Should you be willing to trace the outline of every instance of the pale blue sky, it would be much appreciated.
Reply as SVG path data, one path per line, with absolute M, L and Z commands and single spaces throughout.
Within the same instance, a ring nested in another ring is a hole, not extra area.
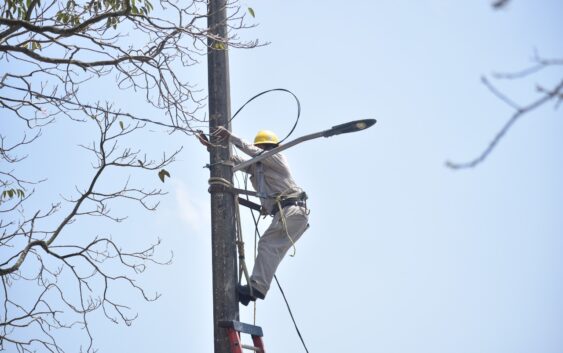
M 405 1 L 309 2 L 289 0 L 268 2 L 248 1 L 242 5 L 254 8 L 258 27 L 240 34 L 245 39 L 259 38 L 272 44 L 259 49 L 230 51 L 232 111 L 261 90 L 280 87 L 292 90 L 302 102 L 302 117 L 294 137 L 360 118 L 377 118 L 378 124 L 369 131 L 309 142 L 286 152 L 297 181 L 310 195 L 311 227 L 297 244 L 297 256 L 285 259 L 277 272 L 311 353 L 363 351 L 393 353 L 554 353 L 563 351 L 563 161 L 561 157 L 563 121 L 551 104 L 523 117 L 484 163 L 473 170 L 453 171 L 444 167 L 445 160 L 466 161 L 480 153 L 512 112 L 480 83 L 480 77 L 496 71 L 515 71 L 529 66 L 535 49 L 547 58 L 563 56 L 561 37 L 563 4 L 560 0 L 513 0 L 506 10 L 492 11 L 489 1 L 456 2 L 440 0 Z M 213 352 L 209 209 L 207 154 L 194 139 L 147 133 L 149 137 L 135 143 L 157 150 L 185 145 L 178 162 L 169 168 L 172 177 L 164 186 L 168 192 L 156 214 L 133 213 L 129 221 L 110 230 L 114 237 L 139 248 L 160 236 L 163 256 L 172 249 L 175 257 L 173 265 L 151 268 L 140 281 L 148 288 L 164 294 L 160 300 L 148 305 L 132 297 L 131 304 L 140 314 L 132 327 L 118 326 L 93 316 L 95 343 L 101 352 Z M 291 97 L 276 93 L 254 102 L 232 124 L 236 134 L 250 141 L 257 130 L 267 128 L 284 135 L 290 128 L 296 112 Z M 275 285 L 265 301 L 258 303 L 257 322 L 263 329 L 268 353 L 304 352 Z M 86 175 L 77 165 L 90 166 L 83 151 L 77 150 L 68 157 L 52 159 L 47 169 L 54 195 L 71 193 Z M 500 86 L 522 103 L 533 101 L 535 84 L 552 85 L 563 76 L 560 67 L 525 80 L 498 82 Z M 52 147 L 42 152 L 71 151 L 82 135 L 64 131 L 41 140 Z M 187 71 L 204 89 L 206 81 L 205 59 L 201 65 Z M 247 254 L 251 254 L 253 230 L 249 215 L 244 211 Z M 252 308 L 240 306 L 243 321 L 252 322 Z M 135 99 L 123 96 L 127 104 L 136 105 Z M 147 183 L 161 182 L 154 178 L 146 178 Z

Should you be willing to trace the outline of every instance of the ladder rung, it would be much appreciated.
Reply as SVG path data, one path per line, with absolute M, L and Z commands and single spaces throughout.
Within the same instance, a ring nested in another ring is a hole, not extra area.
M 260 353 L 265 353 L 265 349 L 262 340 L 263 335 L 262 330 L 259 326 L 255 326 L 243 323 L 233 320 L 220 320 L 217 326 L 226 328 L 230 343 L 231 351 L 233 353 L 242 353 L 242 349 L 251 350 Z M 241 333 L 251 334 L 252 338 L 253 346 L 242 344 L 241 339 Z
M 262 328 L 258 326 L 255 326 L 243 323 L 233 320 L 222 320 L 218 322 L 218 326 L 220 327 L 227 328 L 232 328 L 236 331 L 256 336 L 258 336 L 262 337 L 263 335 Z
M 262 349 L 261 349 L 257 347 L 247 345 L 243 344 L 240 346 L 245 349 L 250 350 L 257 352 L 262 352 Z

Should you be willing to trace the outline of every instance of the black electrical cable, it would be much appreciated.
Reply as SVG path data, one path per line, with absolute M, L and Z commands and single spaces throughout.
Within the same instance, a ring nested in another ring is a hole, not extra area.
M 270 90 L 263 91 L 257 94 L 248 100 L 235 112 L 229 121 L 230 123 L 243 109 L 243 108 L 255 99 L 263 95 L 268 93 L 277 91 L 284 92 L 291 94 L 295 100 L 297 104 L 297 116 L 292 128 L 288 134 L 281 141 L 280 139 L 280 144 L 288 138 L 294 131 L 299 121 L 301 112 L 301 107 L 300 102 L 298 98 L 294 93 L 287 89 L 281 88 L 268 89 Z
M 297 324 L 289 303 L 281 285 L 276 275 L 274 275 L 274 278 L 282 296 L 284 300 L 290 316 L 301 342 L 306 352 L 309 353 L 307 346 Z M 260 240 L 261 236 L 258 228 L 259 216 L 257 220 L 254 215 L 254 212 L 251 211 L 253 219 L 255 223 L 256 234 Z
M 274 278 L 283 297 L 292 320 L 297 333 L 299 337 L 306 352 L 309 353 L 309 352 L 303 338 L 301 333 L 298 327 L 287 299 L 285 294 L 277 278 L 274 274 Z
M 229 122 L 231 122 L 244 108 L 247 105 L 255 99 L 263 95 L 268 93 L 277 91 L 284 92 L 291 94 L 295 100 L 297 104 L 297 116 L 292 128 L 288 134 L 281 140 L 280 139 L 280 144 L 288 138 L 293 133 L 297 126 L 300 118 L 301 111 L 301 107 L 300 102 L 298 98 L 294 93 L 287 89 L 281 88 L 272 89 L 260 92 L 245 102 L 232 116 Z M 276 275 L 273 276 L 284 300 L 289 313 L 297 333 L 306 352 L 309 353 L 308 349 L 306 345 L 303 337 L 299 329 L 292 311 L 286 296 L 278 279 Z M 258 227 L 260 217 L 256 218 L 254 214 L 251 209 L 252 216 L 255 226 L 255 234 L 260 240 L 261 236 Z M 245 179 L 244 187 L 247 191 L 248 174 Z M 249 199 L 248 194 L 245 198 Z
M 281 285 L 276 275 L 274 275 L 274 278 L 282 296 L 284 300 L 290 316 L 301 342 L 306 352 L 309 353 L 307 346 L 297 324 L 289 303 Z M 260 220 L 260 216 L 256 217 L 252 209 L 251 213 L 255 227 L 255 234 L 260 240 L 261 236 L 258 226 Z M 248 174 L 245 178 L 244 186 L 246 190 L 247 188 Z M 246 198 L 249 199 L 249 195 L 246 195 Z

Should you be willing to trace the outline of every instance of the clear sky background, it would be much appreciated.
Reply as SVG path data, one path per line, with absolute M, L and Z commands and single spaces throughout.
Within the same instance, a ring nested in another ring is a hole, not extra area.
M 286 151 L 295 179 L 309 194 L 311 227 L 297 244 L 296 257 L 286 257 L 277 271 L 310 352 L 461 353 L 554 353 L 563 351 L 563 149 L 561 112 L 548 105 L 521 119 L 482 165 L 470 170 L 454 171 L 445 167 L 445 160 L 464 162 L 478 156 L 513 111 L 489 92 L 479 79 L 496 71 L 511 72 L 531 66 L 534 49 L 547 58 L 563 57 L 563 3 L 559 0 L 513 0 L 505 10 L 493 11 L 489 1 L 401 0 L 307 2 L 290 0 L 242 2 L 255 10 L 258 27 L 239 34 L 244 38 L 272 43 L 256 50 L 230 50 L 232 111 L 261 90 L 280 87 L 292 90 L 301 99 L 302 117 L 293 138 L 351 120 L 374 117 L 379 122 L 368 131 L 309 142 Z M 163 185 L 168 193 L 155 214 L 133 211 L 127 223 L 109 228 L 93 224 L 102 233 L 111 233 L 122 242 L 139 248 L 160 237 L 162 258 L 174 251 L 174 263 L 168 266 L 150 268 L 140 281 L 148 290 L 163 293 L 159 301 L 147 305 L 133 296 L 129 302 L 140 315 L 131 327 L 115 325 L 94 315 L 92 329 L 99 352 L 213 352 L 210 219 L 208 185 L 207 152 L 192 138 L 154 134 L 136 143 L 159 150 L 185 146 L 178 162 L 168 169 L 173 177 Z M 85 152 L 75 148 L 82 135 L 63 129 L 41 139 L 32 167 L 51 176 L 48 182 L 54 195 L 68 195 L 90 174 Z M 259 129 L 271 129 L 283 136 L 290 130 L 297 111 L 291 97 L 277 92 L 252 103 L 233 123 L 234 133 L 250 141 Z M 265 300 L 257 303 L 257 322 L 263 329 L 268 353 L 304 352 L 276 285 Z M 498 81 L 498 86 L 522 105 L 536 99 L 535 84 L 554 85 L 563 75 L 559 67 L 524 80 Z M 201 65 L 186 71 L 201 88 L 207 87 L 204 57 Z M 248 255 L 252 253 L 253 228 L 248 211 L 243 210 Z M 252 307 L 241 307 L 241 321 L 252 322 Z M 40 161 L 42 154 L 58 155 L 59 149 L 64 157 Z M 122 103 L 137 105 L 135 98 L 124 95 Z

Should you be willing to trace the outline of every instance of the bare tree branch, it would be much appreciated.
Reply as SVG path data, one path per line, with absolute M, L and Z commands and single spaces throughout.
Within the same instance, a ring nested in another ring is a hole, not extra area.
M 552 100 L 556 100 L 556 106 L 563 98 L 563 80 L 557 84 L 554 88 L 547 90 L 539 87 L 538 92 L 541 93 L 541 97 L 525 106 L 521 107 L 512 102 L 512 101 L 499 91 L 486 80 L 483 81 L 491 91 L 499 98 L 515 110 L 513 114 L 505 124 L 497 133 L 488 145 L 478 157 L 466 163 L 458 163 L 447 161 L 446 164 L 449 168 L 456 169 L 470 168 L 474 167 L 485 160 L 510 129 L 520 118 Z
M 139 185 L 133 174 L 142 172 L 154 174 L 173 163 L 183 148 L 178 148 L 167 153 L 148 151 L 128 145 L 127 140 L 150 128 L 165 133 L 181 132 L 190 136 L 208 120 L 202 112 L 205 96 L 189 78 L 186 69 L 198 64 L 210 50 L 227 50 L 231 48 L 253 48 L 262 44 L 256 41 L 243 41 L 238 38 L 239 31 L 252 26 L 246 24 L 244 12 L 235 1 L 228 5 L 228 34 L 224 37 L 217 36 L 207 25 L 207 0 L 174 1 L 158 0 L 153 4 L 150 0 L 6 0 L 0 4 L 0 105 L 3 121 L 10 121 L 13 128 L 0 134 L 0 275 L 2 282 L 0 293 L 0 350 L 19 352 L 95 352 L 94 339 L 89 322 L 93 313 L 100 312 L 110 321 L 130 325 L 137 315 L 127 299 L 119 296 L 114 288 L 126 286 L 146 301 L 156 300 L 161 294 L 149 292 L 136 281 L 149 265 L 167 265 L 172 257 L 158 255 L 159 240 L 136 251 L 122 247 L 116 238 L 93 229 L 78 233 L 73 226 L 93 217 L 101 221 L 124 222 L 129 214 L 119 214 L 111 207 L 124 201 L 146 212 L 155 211 L 165 192 L 158 188 Z M 80 142 L 80 148 L 87 151 L 92 159 L 78 168 L 93 166 L 89 179 L 77 186 L 72 194 L 51 199 L 46 205 L 35 199 L 35 192 L 46 185 L 45 175 L 29 177 L 20 173 L 20 162 L 34 158 L 33 147 L 62 122 L 91 128 L 93 139 Z M 91 92 L 93 82 L 107 82 L 145 102 L 141 110 L 117 103 L 110 92 Z M 70 332 L 83 335 L 82 347 L 65 347 L 60 338 Z M 103 182 L 107 175 L 122 175 L 112 183 Z M 25 290 L 26 298 L 16 295 L 18 291 Z
M 507 6 L 510 1 L 511 0 L 494 0 L 492 3 L 493 8 L 498 9 L 496 10 L 501 9 Z

